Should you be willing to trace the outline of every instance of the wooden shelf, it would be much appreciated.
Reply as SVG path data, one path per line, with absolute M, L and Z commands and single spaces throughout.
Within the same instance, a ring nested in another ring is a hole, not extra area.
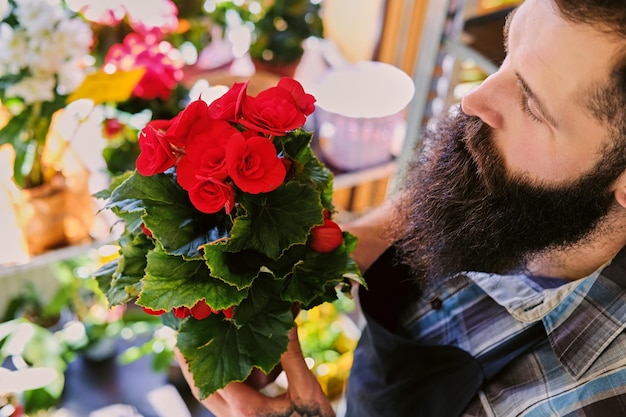
M 45 253 L 31 257 L 27 261 L 18 263 L 6 263 L 0 264 L 0 279 L 16 275 L 30 270 L 34 270 L 45 267 L 54 262 L 74 258 L 83 255 L 92 249 L 96 249 L 111 242 L 110 240 L 92 240 L 92 241 L 74 245 L 67 246 L 45 252 Z
M 374 181 L 386 178 L 394 174 L 396 167 L 396 161 L 394 160 L 387 163 L 355 171 L 335 174 L 333 185 L 335 190 L 340 190 L 355 187 L 363 183 Z

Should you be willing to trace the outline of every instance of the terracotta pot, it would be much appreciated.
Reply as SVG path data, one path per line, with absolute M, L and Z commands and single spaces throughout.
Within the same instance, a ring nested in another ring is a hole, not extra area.
M 16 202 L 16 210 L 18 222 L 28 246 L 28 250 L 31 255 L 36 255 L 58 247 L 85 242 L 90 238 L 89 234 L 95 215 L 95 210 L 88 186 L 88 173 L 65 178 L 60 172 L 52 178 L 49 182 L 39 187 L 20 190 L 19 201 Z
M 295 75 L 298 66 L 300 62 L 300 60 L 290 63 L 274 63 L 270 61 L 264 61 L 253 59 L 253 63 L 257 72 L 265 72 L 275 74 L 282 77 L 288 77 L 293 78 Z

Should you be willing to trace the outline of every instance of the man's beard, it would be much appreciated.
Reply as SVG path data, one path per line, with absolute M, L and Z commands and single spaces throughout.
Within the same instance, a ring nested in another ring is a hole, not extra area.
M 610 188 L 615 179 L 623 172 L 626 158 L 614 149 L 605 149 L 602 158 L 590 172 L 569 183 L 550 186 L 525 178 L 509 176 L 499 153 L 494 146 L 490 128 L 478 118 L 459 113 L 439 122 L 437 128 L 426 133 L 423 151 L 407 172 L 399 210 L 403 237 L 397 242 L 402 262 L 412 267 L 418 276 L 431 284 L 464 271 L 478 271 L 496 273 L 524 272 L 530 260 L 537 255 L 553 250 L 573 247 L 581 243 L 593 233 L 598 233 L 603 221 L 616 203 Z

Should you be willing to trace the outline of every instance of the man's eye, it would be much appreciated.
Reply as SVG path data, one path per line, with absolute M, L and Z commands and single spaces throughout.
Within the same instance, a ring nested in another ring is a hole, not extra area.
M 524 93 L 522 93 L 521 98 L 521 107 L 523 112 L 528 118 L 534 122 L 541 123 L 543 122 L 541 118 L 535 115 L 529 106 L 529 97 Z

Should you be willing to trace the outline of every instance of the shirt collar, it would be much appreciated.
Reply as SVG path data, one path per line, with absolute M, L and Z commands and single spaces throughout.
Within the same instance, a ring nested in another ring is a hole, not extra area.
M 506 276 L 471 272 L 467 275 L 496 302 L 506 308 L 513 317 L 523 322 L 542 321 L 553 351 L 573 378 L 579 379 L 611 343 L 626 327 L 626 247 L 609 264 L 584 279 L 570 282 L 556 288 L 543 289 L 527 276 L 523 275 Z

